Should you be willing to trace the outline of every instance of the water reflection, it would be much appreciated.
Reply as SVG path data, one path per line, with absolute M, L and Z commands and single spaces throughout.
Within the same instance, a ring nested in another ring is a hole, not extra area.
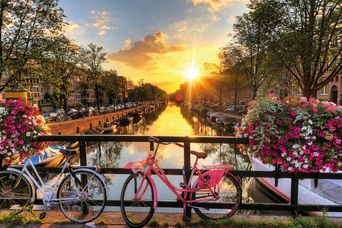
M 114 129 L 114 134 L 131 135 L 146 135 L 169 136 L 189 136 L 204 135 L 208 136 L 227 135 L 227 133 L 218 129 L 211 127 L 204 116 L 200 116 L 184 108 L 173 105 L 169 105 L 158 108 L 154 112 L 144 115 L 142 119 L 138 122 L 124 127 L 118 127 Z M 122 167 L 126 162 L 133 161 L 137 161 L 145 159 L 149 150 L 149 143 L 113 142 L 103 142 L 100 144 L 95 144 L 87 148 L 88 152 L 87 157 L 89 165 L 99 165 L 103 167 L 110 168 Z M 208 164 L 219 164 L 228 163 L 232 165 L 237 169 L 241 170 L 250 168 L 249 164 L 244 157 L 239 154 L 235 153 L 235 145 L 223 144 L 214 144 L 192 143 L 190 149 L 204 151 L 210 155 L 204 160 L 199 160 L 199 165 Z M 160 161 L 161 168 L 183 168 L 183 149 L 175 145 L 169 145 L 167 146 L 161 145 L 158 151 L 157 157 Z M 123 183 L 127 177 L 126 175 L 109 175 L 105 177 L 109 185 L 111 198 L 117 199 Z M 160 182 L 156 180 L 156 184 L 159 191 L 163 193 L 160 197 L 160 200 L 169 200 L 174 198 L 174 195 Z M 177 187 L 182 177 L 178 176 L 171 176 L 170 180 Z

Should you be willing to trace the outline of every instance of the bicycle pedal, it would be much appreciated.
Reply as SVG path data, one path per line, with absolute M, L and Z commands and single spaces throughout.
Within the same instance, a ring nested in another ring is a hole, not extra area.
M 180 182 L 180 187 L 183 188 L 187 187 L 186 186 L 186 184 L 182 182 L 181 184 Z

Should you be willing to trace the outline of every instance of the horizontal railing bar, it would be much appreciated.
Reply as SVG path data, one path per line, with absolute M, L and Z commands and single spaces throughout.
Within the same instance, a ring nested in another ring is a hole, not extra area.
M 244 203 L 239 206 L 240 211 L 241 210 L 257 210 L 264 211 L 268 210 L 277 211 L 289 211 L 291 210 L 295 207 L 289 204 L 279 203 Z M 298 211 L 319 211 L 326 210 L 330 212 L 342 212 L 342 205 L 299 205 L 296 207 Z M 158 201 L 158 207 L 169 207 L 182 208 L 182 205 L 175 201 Z M 106 202 L 106 206 L 120 206 L 120 200 L 107 200 Z M 43 204 L 43 203 L 42 199 L 36 199 L 34 203 L 35 204 Z M 216 203 L 211 206 L 214 207 L 219 203 Z
M 342 179 L 342 174 L 340 173 L 289 173 L 285 172 L 265 171 L 250 171 L 238 170 L 234 170 L 230 173 L 242 177 L 259 177 L 282 178 L 292 178 L 296 174 L 298 178 L 303 179 Z M 130 174 L 133 172 L 124 168 L 101 168 L 100 174 Z M 63 168 L 47 168 L 37 167 L 38 172 L 60 173 Z M 163 169 L 167 175 L 182 175 L 182 169 Z M 95 170 L 95 167 L 88 166 L 86 167 Z M 75 168 L 81 168 L 80 166 Z
M 149 136 L 124 135 L 48 135 L 46 136 L 39 136 L 36 141 L 60 141 L 71 142 L 78 141 L 101 142 L 106 142 L 110 141 L 119 142 L 149 142 Z M 247 144 L 249 139 L 245 138 L 240 138 L 225 136 L 191 136 L 187 137 L 179 136 L 157 136 L 160 141 L 165 142 L 180 142 L 203 143 L 220 143 L 243 144 Z

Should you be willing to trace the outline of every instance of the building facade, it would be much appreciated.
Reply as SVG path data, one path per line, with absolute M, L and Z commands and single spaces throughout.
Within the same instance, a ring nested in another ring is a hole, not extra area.
M 342 105 L 342 73 L 338 75 L 333 79 L 326 85 L 317 92 L 317 98 L 321 100 L 324 100 L 333 102 L 337 104 Z

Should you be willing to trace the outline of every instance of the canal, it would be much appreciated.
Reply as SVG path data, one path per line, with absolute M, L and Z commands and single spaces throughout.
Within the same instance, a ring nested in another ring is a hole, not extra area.
M 144 115 L 142 119 L 137 123 L 131 124 L 128 126 L 121 126 L 113 127 L 113 133 L 123 135 L 175 136 L 193 136 L 200 135 L 204 136 L 227 135 L 223 130 L 214 128 L 207 122 L 205 117 L 201 117 L 187 109 L 173 104 L 169 104 L 158 108 L 153 112 Z M 87 157 L 88 165 L 95 165 L 99 164 L 101 167 L 116 168 L 121 168 L 126 163 L 130 161 L 139 161 L 145 159 L 149 151 L 149 143 L 133 142 L 103 142 L 101 143 L 94 143 L 87 147 Z M 224 144 L 214 144 L 194 143 L 190 145 L 192 150 L 206 151 L 210 155 L 204 160 L 200 160 L 200 165 L 205 164 L 219 164 L 228 163 L 233 165 L 237 169 L 242 170 L 251 169 L 247 159 L 239 154 L 234 145 Z M 183 168 L 183 149 L 175 145 L 161 145 L 158 151 L 157 158 L 160 162 L 161 168 Z M 119 199 L 122 186 L 128 175 L 106 175 L 105 178 L 109 187 L 109 199 L 115 200 Z M 174 200 L 176 199 L 172 192 L 159 180 L 155 178 L 160 200 Z M 173 184 L 178 187 L 182 180 L 182 176 L 169 176 Z

